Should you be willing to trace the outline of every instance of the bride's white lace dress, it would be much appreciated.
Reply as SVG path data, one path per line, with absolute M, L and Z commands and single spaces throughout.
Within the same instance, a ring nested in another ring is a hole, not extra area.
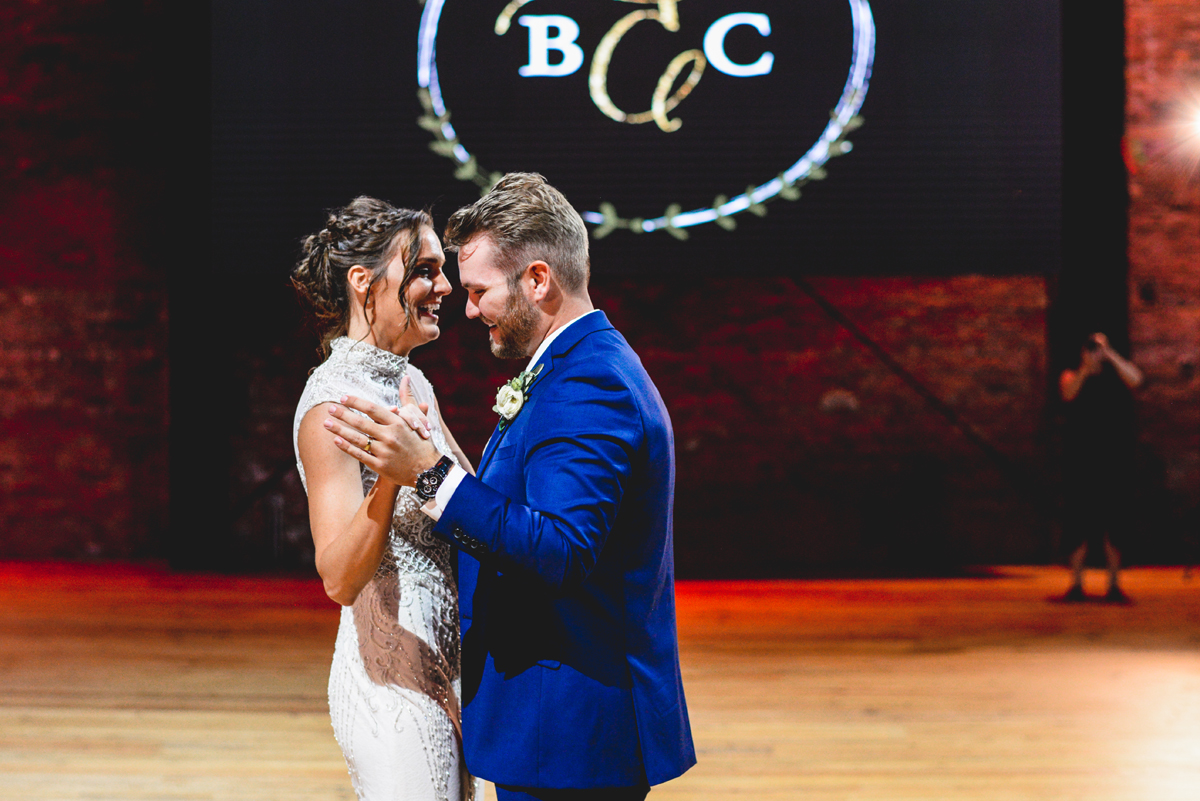
M 332 724 L 358 798 L 370 801 L 458 801 L 476 796 L 475 782 L 467 775 L 461 755 L 459 692 L 459 618 L 450 546 L 432 533 L 433 521 L 421 512 L 414 490 L 402 487 L 395 505 L 388 546 L 377 572 L 351 607 L 342 607 L 328 687 Z M 404 357 L 343 337 L 331 342 L 331 356 L 310 375 L 295 414 L 293 438 L 301 480 L 308 488 L 298 449 L 298 431 L 303 416 L 315 406 L 350 394 L 387 406 L 398 405 L 400 379 L 408 374 L 413 398 L 434 408 L 434 391 L 425 376 Z M 437 416 L 431 415 L 434 445 L 444 454 L 451 455 Z M 377 475 L 364 466 L 360 469 L 364 493 L 373 486 Z

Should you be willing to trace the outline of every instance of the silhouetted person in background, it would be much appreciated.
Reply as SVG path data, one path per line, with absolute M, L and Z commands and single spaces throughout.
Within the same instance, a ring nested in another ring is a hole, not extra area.
M 1063 458 L 1064 518 L 1063 523 L 1064 544 L 1070 549 L 1071 586 L 1062 599 L 1068 602 L 1086 601 L 1083 585 L 1083 572 L 1089 545 L 1104 545 L 1109 576 L 1108 590 L 1103 600 L 1110 603 L 1130 603 L 1119 583 L 1121 557 L 1119 548 L 1131 527 L 1130 501 L 1135 454 L 1133 418 L 1134 408 L 1132 391 L 1143 382 L 1143 372 L 1113 349 L 1103 333 L 1093 333 L 1083 341 L 1078 368 L 1064 370 L 1060 377 L 1060 393 L 1064 403 Z

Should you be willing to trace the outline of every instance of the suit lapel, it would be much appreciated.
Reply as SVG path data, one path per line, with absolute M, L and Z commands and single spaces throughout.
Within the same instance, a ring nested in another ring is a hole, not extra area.
M 534 366 L 541 365 L 541 370 L 528 389 L 531 398 L 540 383 L 546 380 L 554 369 L 555 361 L 568 352 L 586 336 L 596 331 L 612 327 L 602 311 L 586 315 L 572 324 L 558 336 L 541 356 Z M 498 424 L 484 449 L 477 475 L 482 477 L 505 436 L 517 423 L 520 418 L 520 412 L 511 423 L 502 429 Z
M 511 425 L 501 430 L 498 424 L 486 446 L 478 469 L 477 474 L 482 477 L 491 459 L 508 429 Z
M 503 439 L 521 417 L 519 413 L 507 426 L 502 427 L 498 424 L 487 444 L 480 463 L 478 474 L 482 476 Z M 548 352 L 543 354 L 538 363 L 534 365 L 535 370 L 538 365 L 542 365 L 542 369 L 527 390 L 531 397 L 535 386 L 541 381 L 552 368 L 552 362 Z

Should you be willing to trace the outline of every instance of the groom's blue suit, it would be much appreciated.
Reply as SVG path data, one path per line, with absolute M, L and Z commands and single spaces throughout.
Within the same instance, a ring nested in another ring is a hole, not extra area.
M 460 547 L 459 591 L 463 634 L 463 728 L 465 759 L 471 773 L 502 785 L 553 788 L 619 787 L 661 783 L 681 774 L 696 762 L 680 674 L 675 618 L 672 531 L 674 472 L 673 436 L 666 408 L 636 354 L 600 311 L 568 325 L 547 349 L 525 405 L 510 425 L 494 434 L 481 460 L 478 478 L 466 476 L 447 504 L 434 530 Z

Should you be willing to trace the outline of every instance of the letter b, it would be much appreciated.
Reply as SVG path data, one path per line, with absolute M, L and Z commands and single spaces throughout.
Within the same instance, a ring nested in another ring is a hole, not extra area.
M 519 74 L 524 77 L 536 76 L 557 77 L 567 76 L 578 70 L 584 61 L 584 52 L 575 42 L 580 32 L 578 24 L 569 17 L 558 15 L 523 15 L 516 21 L 529 29 L 529 63 L 519 68 Z M 552 49 L 562 53 L 562 60 L 553 66 L 549 62 L 549 54 Z M 552 37 L 548 33 L 551 28 L 557 29 L 556 35 Z

